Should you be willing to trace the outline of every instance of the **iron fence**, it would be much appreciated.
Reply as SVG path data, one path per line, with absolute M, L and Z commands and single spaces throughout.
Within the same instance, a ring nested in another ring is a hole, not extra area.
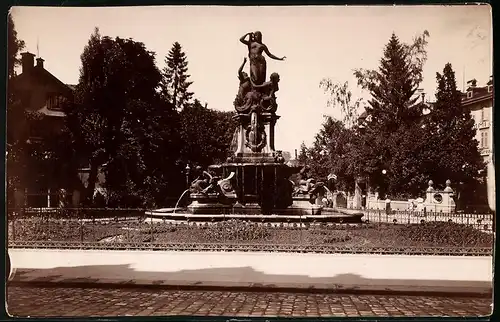
M 237 216 L 229 214 L 192 216 L 183 211 L 148 214 L 148 209 L 130 209 L 82 208 L 72 209 L 50 208 L 8 209 L 8 245 L 12 248 L 102 249 L 201 251 L 246 251 L 387 254 L 491 256 L 493 250 L 492 215 L 462 214 L 424 214 L 405 212 L 364 211 L 363 219 L 357 223 L 346 223 L 341 217 L 309 216 L 259 216 L 255 215 Z
M 404 224 L 412 224 L 428 222 L 450 222 L 467 225 L 486 232 L 493 232 L 495 228 L 494 224 L 494 214 L 488 213 L 483 214 L 471 213 L 456 213 L 434 212 L 401 211 L 390 211 L 370 209 L 360 211 L 363 213 L 362 219 L 366 222 L 391 223 Z

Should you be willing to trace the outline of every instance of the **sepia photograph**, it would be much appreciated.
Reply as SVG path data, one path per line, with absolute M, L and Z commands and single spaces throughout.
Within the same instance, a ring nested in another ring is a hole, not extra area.
M 13 6 L 7 14 L 6 197 L 6 310 L 11 317 L 21 318 L 201 317 L 228 320 L 235 318 L 448 317 L 484 317 L 493 314 L 493 263 L 496 203 L 493 143 L 493 34 L 491 5 L 482 4 L 458 5 L 300 6 L 141 6 L 85 7 Z

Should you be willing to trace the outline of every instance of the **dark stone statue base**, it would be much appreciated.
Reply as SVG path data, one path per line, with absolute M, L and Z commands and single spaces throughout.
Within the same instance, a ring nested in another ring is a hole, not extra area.
M 192 202 L 187 206 L 189 213 L 194 214 L 230 214 L 232 206 L 220 202 L 220 196 L 217 194 L 201 194 L 195 193 L 190 195 Z
M 294 196 L 292 205 L 285 209 L 279 211 L 279 214 L 286 215 L 299 215 L 303 216 L 306 215 L 310 215 L 315 216 L 320 215 L 323 207 L 320 205 L 312 204 L 310 195 L 304 195 L 302 196 Z
M 292 204 L 291 194 L 292 192 L 292 186 L 288 179 L 290 175 L 290 168 L 286 165 L 275 162 L 244 162 L 240 163 L 226 163 L 221 165 L 224 177 L 234 172 L 233 180 L 238 203 L 234 208 L 234 212 L 238 211 L 244 213 L 257 213 L 266 215 L 276 213 L 276 209 L 282 209 L 286 208 Z

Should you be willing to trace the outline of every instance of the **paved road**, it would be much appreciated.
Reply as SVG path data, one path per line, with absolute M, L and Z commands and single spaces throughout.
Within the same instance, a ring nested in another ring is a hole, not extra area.
M 73 317 L 148 316 L 182 315 L 213 316 L 251 316 L 255 317 L 266 316 L 310 317 L 393 316 L 485 316 L 491 313 L 491 299 L 477 298 L 452 298 L 420 296 L 384 296 L 324 294 L 264 293 L 189 291 L 135 289 L 63 288 L 23 287 L 8 287 L 8 312 L 12 315 L 20 317 L 53 317 L 58 316 Z

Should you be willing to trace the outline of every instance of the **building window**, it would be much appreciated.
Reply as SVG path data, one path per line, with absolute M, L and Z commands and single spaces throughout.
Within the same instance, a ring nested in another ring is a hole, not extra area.
M 483 107 L 482 110 L 482 121 L 489 121 L 490 117 L 489 119 L 489 108 L 487 107 Z
M 481 134 L 480 148 L 488 148 L 489 144 L 488 143 L 488 130 L 483 130 L 482 129 Z
M 48 101 L 47 105 L 48 109 L 55 109 L 53 110 L 61 109 L 61 105 L 63 102 L 63 97 L 59 95 L 51 95 L 48 100 Z

